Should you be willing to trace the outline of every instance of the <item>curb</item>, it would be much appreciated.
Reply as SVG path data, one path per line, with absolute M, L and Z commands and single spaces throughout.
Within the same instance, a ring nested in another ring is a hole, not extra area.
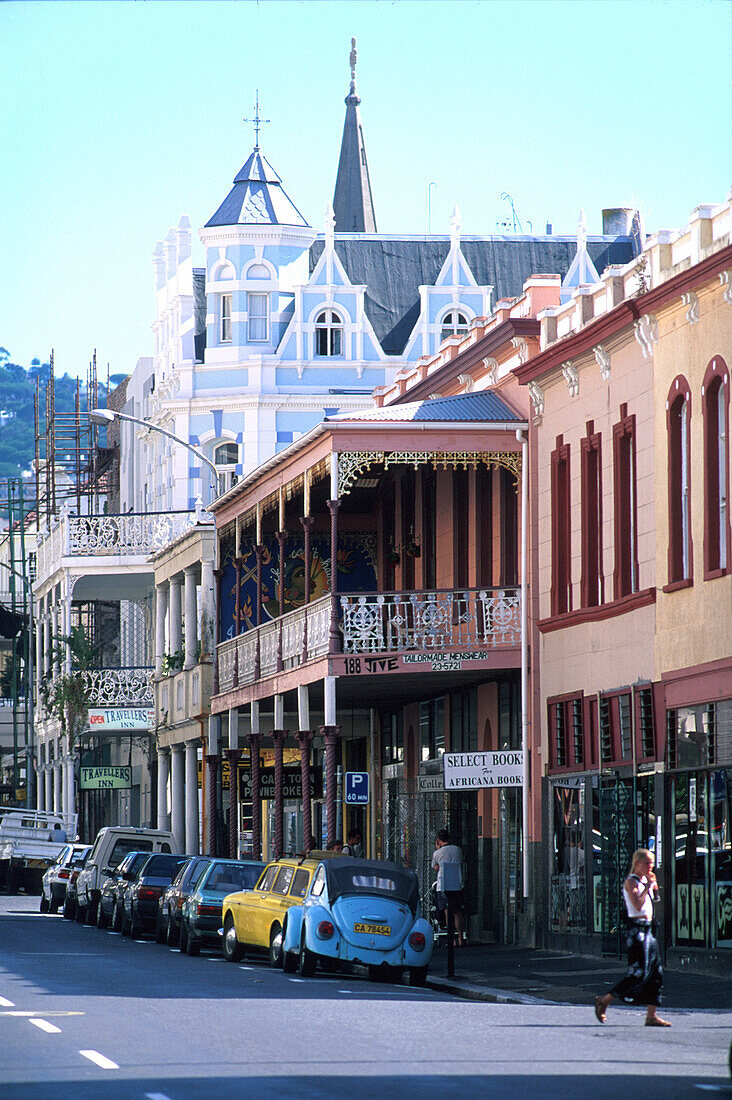
M 426 985 L 435 991 L 444 992 L 469 1000 L 493 1003 L 550 1006 L 557 1006 L 559 1002 L 549 1000 L 515 992 L 502 990 L 467 982 L 460 982 L 453 979 L 434 977 L 428 975 Z

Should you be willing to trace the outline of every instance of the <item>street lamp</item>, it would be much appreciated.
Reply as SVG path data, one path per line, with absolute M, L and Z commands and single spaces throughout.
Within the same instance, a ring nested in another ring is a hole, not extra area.
M 89 411 L 89 420 L 94 424 L 101 426 L 107 426 L 117 419 L 127 421 L 138 424 L 150 430 L 155 431 L 167 437 L 176 443 L 186 448 L 210 468 L 214 475 L 214 486 L 217 491 L 221 493 L 220 472 L 214 463 L 196 447 L 186 441 L 163 428 L 153 424 L 148 420 L 117 411 L 104 408 L 97 408 Z

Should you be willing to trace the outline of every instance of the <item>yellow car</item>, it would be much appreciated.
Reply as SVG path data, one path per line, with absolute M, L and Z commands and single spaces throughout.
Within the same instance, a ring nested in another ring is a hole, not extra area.
M 284 858 L 267 865 L 254 889 L 226 895 L 223 902 L 223 948 L 226 959 L 231 962 L 238 962 L 247 950 L 264 950 L 268 952 L 270 964 L 274 967 L 282 966 L 282 947 L 284 923 L 288 909 L 303 902 L 313 875 L 322 859 L 339 854 L 332 852 L 314 851 L 303 857 Z

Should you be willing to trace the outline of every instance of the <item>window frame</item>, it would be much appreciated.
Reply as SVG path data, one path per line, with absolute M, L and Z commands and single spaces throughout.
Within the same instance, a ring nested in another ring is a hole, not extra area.
M 636 416 L 627 412 L 627 404 L 620 405 L 620 419 L 613 427 L 614 532 L 614 569 L 613 580 L 615 601 L 640 591 L 639 579 L 637 511 Z
M 343 358 L 345 342 L 344 322 L 337 310 L 330 306 L 328 306 L 316 315 L 314 334 L 314 357 L 319 358 Z M 321 336 L 325 336 L 326 351 L 321 351 L 319 346 Z M 337 333 L 338 337 L 339 351 L 333 351 L 334 337 Z
M 730 520 L 730 375 L 725 359 L 716 355 L 707 366 L 701 390 L 704 445 L 704 579 L 709 580 L 729 574 L 732 570 L 732 524 Z M 716 399 L 712 409 L 712 394 Z
M 440 338 L 441 342 L 453 336 L 463 336 L 468 333 L 470 324 L 470 319 L 463 307 L 451 305 L 443 314 L 440 323 Z M 447 325 L 448 318 L 454 319 Z M 462 317 L 462 323 L 459 321 Z
M 667 592 L 691 586 L 693 582 L 693 542 L 691 524 L 691 424 L 692 411 L 691 392 L 687 379 L 679 374 L 673 381 L 666 402 L 668 506 L 668 533 L 667 582 L 662 591 Z
M 573 692 L 546 698 L 549 748 L 549 760 L 548 771 L 552 774 L 557 774 L 578 771 L 584 771 L 591 766 L 591 753 L 588 739 L 589 731 L 587 700 L 582 692 Z M 578 754 L 577 721 L 578 716 L 580 724 L 579 745 L 580 751 Z M 563 750 L 560 754 L 560 726 L 563 731 Z
M 269 324 L 270 320 L 269 293 L 262 291 L 247 291 L 247 343 L 269 343 Z M 256 300 L 262 300 L 264 304 L 263 314 L 253 311 L 252 307 Z M 262 322 L 264 335 L 254 335 L 254 327 L 257 322 Z
M 551 454 L 551 541 L 552 555 L 550 600 L 552 617 L 572 611 L 571 527 L 571 468 L 570 461 L 571 453 L 570 444 L 563 441 L 563 435 L 556 436 L 555 448 Z
M 232 307 L 233 303 L 233 295 L 230 293 L 223 293 L 220 295 L 219 318 L 219 343 L 233 343 Z
M 580 440 L 581 467 L 581 606 L 585 608 L 602 606 L 604 600 L 602 489 L 602 433 L 594 431 L 594 421 L 588 421 L 586 425 L 586 436 Z

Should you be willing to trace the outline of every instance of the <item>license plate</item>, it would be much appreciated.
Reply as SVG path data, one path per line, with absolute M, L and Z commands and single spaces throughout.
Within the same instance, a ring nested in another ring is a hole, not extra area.
M 357 933 L 369 934 L 386 935 L 391 935 L 391 926 L 380 924 L 360 923 L 356 923 L 353 930 Z

